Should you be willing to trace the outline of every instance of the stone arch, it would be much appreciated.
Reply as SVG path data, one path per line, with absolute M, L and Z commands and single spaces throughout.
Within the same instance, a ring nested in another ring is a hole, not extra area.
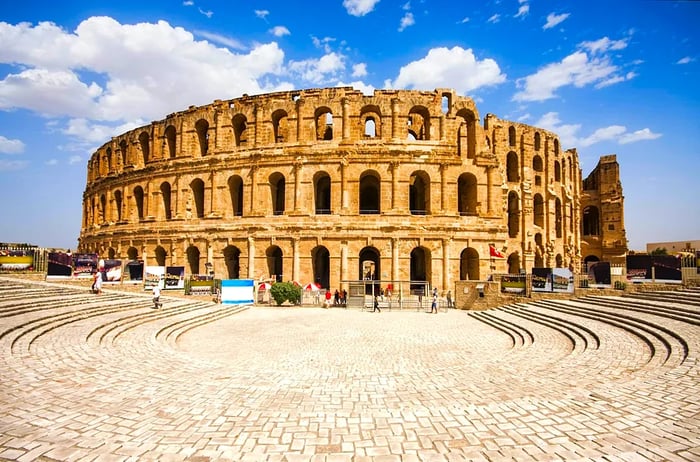
M 600 235 L 600 216 L 598 208 L 595 206 L 588 206 L 583 209 L 582 232 L 583 236 L 596 236 Z
M 190 186 L 192 194 L 194 201 L 195 210 L 197 218 L 203 218 L 205 214 L 204 209 L 204 188 L 205 188 L 203 180 L 196 178 L 190 182 Z
M 511 190 L 508 195 L 508 203 L 507 207 L 508 215 L 508 233 L 510 238 L 515 238 L 519 235 L 520 216 L 519 197 L 517 193 Z
M 477 206 L 478 202 L 477 187 L 477 179 L 475 175 L 471 173 L 462 173 L 458 180 L 458 211 L 461 216 L 472 216 L 477 215 Z
M 507 182 L 519 182 L 519 163 L 518 156 L 515 152 L 511 151 L 507 154 L 506 166 Z
M 190 274 L 192 275 L 196 275 L 200 274 L 200 255 L 201 257 L 200 251 L 197 246 L 191 245 L 186 249 L 186 253 L 187 261 L 189 266 Z
M 156 262 L 158 266 L 166 266 L 166 261 L 167 253 L 165 249 L 161 246 L 159 244 L 154 250 L 154 254 Z
M 324 171 L 315 173 L 313 181 L 314 185 L 314 206 L 315 214 L 319 215 L 322 214 L 332 214 L 331 205 L 331 179 L 328 173 Z
M 144 165 L 148 163 L 150 159 L 150 137 L 148 133 L 144 131 L 140 133 L 139 138 L 139 144 L 141 148 L 142 158 Z
M 411 108 L 408 114 L 408 139 L 419 140 L 430 140 L 430 111 L 424 106 L 417 105 Z
M 545 212 L 544 199 L 541 194 L 538 193 L 533 196 L 533 210 L 534 214 L 533 219 L 534 225 L 540 227 L 540 228 L 544 227 L 545 219 Z
M 544 170 L 543 161 L 541 156 L 536 154 L 533 158 L 532 165 L 533 171 L 538 172 L 543 172 Z
M 561 238 L 563 234 L 563 220 L 562 203 L 560 198 L 556 198 L 555 203 L 555 227 L 556 237 Z
M 127 250 L 127 256 L 128 260 L 133 261 L 138 259 L 138 249 L 137 249 L 134 247 L 129 247 Z
M 123 220 L 122 214 L 123 200 L 122 194 L 121 190 L 117 190 L 114 192 L 115 210 L 116 214 L 115 221 L 118 222 L 122 222 Z
M 237 247 L 232 245 L 229 245 L 223 249 L 223 255 L 228 279 L 240 279 L 240 259 L 241 251 Z
M 516 129 L 514 126 L 510 126 L 508 130 L 508 134 L 509 146 L 513 147 L 517 146 L 517 138 Z
M 366 138 L 381 138 L 381 111 L 379 107 L 375 105 L 365 105 L 360 111 L 360 122 L 363 128 L 363 133 Z
M 474 248 L 468 247 L 463 250 L 460 255 L 460 280 L 480 280 L 480 260 L 478 251 Z
M 313 282 L 317 283 L 324 288 L 330 288 L 330 251 L 324 246 L 318 246 L 312 249 L 311 254 L 313 277 Z
M 163 213 L 163 218 L 166 220 L 172 220 L 172 215 L 171 200 L 172 194 L 171 187 L 170 183 L 166 181 L 160 184 L 160 190 L 162 199 Z
M 557 155 L 558 157 L 560 148 L 559 141 L 559 140 L 555 138 L 553 142 L 554 148 L 554 153 L 556 157 Z
M 247 125 L 247 119 L 245 115 L 241 114 L 236 114 L 232 119 L 232 126 L 234 137 L 235 146 L 239 147 L 243 147 L 247 146 L 248 142 Z
M 115 249 L 111 247 L 109 247 L 107 255 L 108 255 L 108 259 L 112 260 L 115 259 L 116 253 Z
M 417 281 L 431 283 L 432 267 L 431 254 L 430 250 L 422 246 L 420 246 L 413 249 L 410 254 L 410 281 Z
M 105 154 L 107 162 L 106 161 L 107 172 L 105 173 L 109 174 L 113 172 L 114 170 L 114 164 L 113 153 L 111 147 L 107 147 Z
M 555 259 L 555 267 L 558 268 L 562 268 L 564 263 L 563 258 L 563 256 L 559 253 L 557 253 Z
M 417 171 L 412 173 L 409 179 L 409 210 L 412 215 L 426 215 L 430 214 L 430 178 L 426 171 Z
M 457 131 L 457 152 L 460 157 L 466 155 L 467 158 L 473 158 L 476 151 L 476 116 L 473 111 L 463 108 L 458 111 L 456 115 L 458 119 L 460 118 L 464 120 L 459 123 Z M 488 147 L 489 141 L 487 136 L 486 142 Z
M 128 153 L 128 144 L 125 140 L 121 140 L 119 143 L 119 147 L 121 158 L 121 168 L 123 169 L 128 165 L 130 164 L 130 161 Z
M 144 189 L 140 186 L 136 186 L 133 191 L 133 194 L 138 220 L 143 220 L 145 216 L 144 203 Z
M 323 106 L 316 109 L 314 115 L 315 119 L 316 137 L 317 140 L 333 140 L 333 114 L 330 108 Z
M 535 132 L 534 137 L 534 150 L 536 151 L 540 151 L 541 149 L 541 136 L 539 132 Z
M 172 159 L 176 158 L 177 152 L 177 132 L 176 128 L 172 125 L 168 125 L 164 132 L 165 142 L 167 149 L 168 158 Z
M 359 253 L 358 264 L 358 269 L 359 279 L 368 280 L 379 280 L 381 276 L 381 255 L 378 249 L 371 246 L 363 248 Z
M 105 194 L 101 194 L 99 199 L 100 203 L 100 211 L 99 209 L 100 214 L 99 219 L 100 219 L 100 223 L 104 223 L 108 220 L 107 205 L 107 201 L 106 196 Z
M 266 261 L 268 270 L 270 277 L 272 277 L 278 282 L 283 282 L 283 253 L 280 247 L 275 245 L 272 245 L 266 249 Z
M 379 173 L 373 170 L 369 170 L 361 173 L 359 184 L 359 214 L 377 214 L 381 213 L 381 182 Z
M 285 212 L 285 197 L 286 181 L 284 175 L 276 171 L 269 176 L 269 183 L 273 215 L 283 215 Z
M 243 180 L 241 176 L 237 175 L 232 175 L 228 180 L 228 186 L 231 203 L 232 213 L 233 216 L 243 216 Z
M 288 141 L 288 113 L 282 109 L 278 109 L 273 112 L 271 116 L 273 128 L 273 135 L 275 143 L 283 143 Z
M 508 257 L 507 261 L 508 269 L 508 274 L 519 274 L 521 269 L 519 252 L 512 252 Z
M 201 156 L 207 156 L 209 149 L 209 122 L 204 119 L 199 119 L 195 124 L 195 129 L 197 136 Z

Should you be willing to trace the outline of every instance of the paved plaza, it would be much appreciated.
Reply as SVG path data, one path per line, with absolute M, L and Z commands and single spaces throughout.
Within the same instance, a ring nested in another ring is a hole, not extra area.
M 99 297 L 77 287 L 0 278 L 0 460 L 39 461 L 124 461 L 128 460 L 195 461 L 507 461 L 589 460 L 608 461 L 700 461 L 700 292 L 686 291 L 643 297 L 600 297 L 516 304 L 483 312 L 451 310 L 436 315 L 412 310 L 372 312 L 338 308 L 231 307 L 201 300 L 166 297 L 162 310 L 153 310 L 148 295 L 108 289 Z

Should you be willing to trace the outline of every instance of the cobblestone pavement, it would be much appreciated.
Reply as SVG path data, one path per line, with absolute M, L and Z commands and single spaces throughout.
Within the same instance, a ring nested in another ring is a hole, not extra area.
M 308 308 L 238 308 L 166 297 L 163 309 L 153 311 L 148 296 L 107 290 L 98 297 L 80 289 L 44 283 L 25 283 L 0 277 L 0 460 L 40 461 L 207 460 L 256 461 L 525 461 L 570 460 L 631 461 L 700 461 L 700 327 L 700 292 L 658 301 L 625 297 L 608 297 L 515 305 L 478 313 L 452 310 L 436 315 L 413 311 L 362 312 L 357 310 Z

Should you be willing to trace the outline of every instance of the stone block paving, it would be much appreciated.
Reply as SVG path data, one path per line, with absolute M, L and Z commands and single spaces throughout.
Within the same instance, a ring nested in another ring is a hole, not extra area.
M 135 295 L 106 291 L 111 298 L 100 306 L 111 310 L 88 316 L 95 295 L 72 293 L 70 298 L 53 292 L 37 296 L 37 285 L 19 287 L 0 279 L 0 460 L 39 461 L 323 461 L 534 461 L 567 460 L 625 461 L 700 461 L 700 387 L 698 359 L 700 344 L 700 311 L 696 305 L 683 305 L 688 318 L 674 319 L 654 314 L 633 313 L 619 307 L 599 308 L 616 317 L 617 323 L 534 305 L 522 308 L 526 315 L 505 308 L 483 312 L 484 320 L 468 312 L 453 310 L 435 315 L 412 311 L 366 312 L 342 309 L 255 307 L 207 322 L 223 305 L 189 307 L 180 300 L 168 300 L 158 313 Z M 649 322 L 648 331 L 626 328 L 623 315 Z M 166 336 L 175 323 L 193 322 L 178 338 Z M 559 329 L 541 322 L 535 315 L 561 320 Z M 515 331 L 531 335 L 530 341 L 518 343 L 511 338 Z M 572 302 L 569 307 L 588 306 L 585 301 Z M 22 292 L 35 291 L 23 304 Z M 129 326 L 119 336 L 115 326 Z

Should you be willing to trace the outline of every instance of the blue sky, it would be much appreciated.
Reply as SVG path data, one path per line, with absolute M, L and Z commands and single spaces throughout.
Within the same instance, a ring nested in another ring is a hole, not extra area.
M 281 1 L 233 2 L 229 0 L 57 2 L 23 1 L 0 5 L 0 195 L 3 199 L 0 242 L 27 242 L 43 246 L 75 248 L 79 234 L 87 161 L 92 151 L 114 135 L 196 104 L 272 91 L 346 85 L 371 93 L 373 89 L 400 88 L 429 90 L 446 86 L 475 99 L 482 118 L 487 113 L 558 132 L 564 148 L 577 147 L 584 177 L 593 169 L 601 155 L 617 154 L 625 198 L 625 224 L 631 249 L 643 250 L 647 242 L 700 239 L 700 207 L 696 193 L 700 164 L 700 28 L 700 1 L 544 1 L 540 0 L 448 1 L 331 0 L 308 7 L 309 2 Z

